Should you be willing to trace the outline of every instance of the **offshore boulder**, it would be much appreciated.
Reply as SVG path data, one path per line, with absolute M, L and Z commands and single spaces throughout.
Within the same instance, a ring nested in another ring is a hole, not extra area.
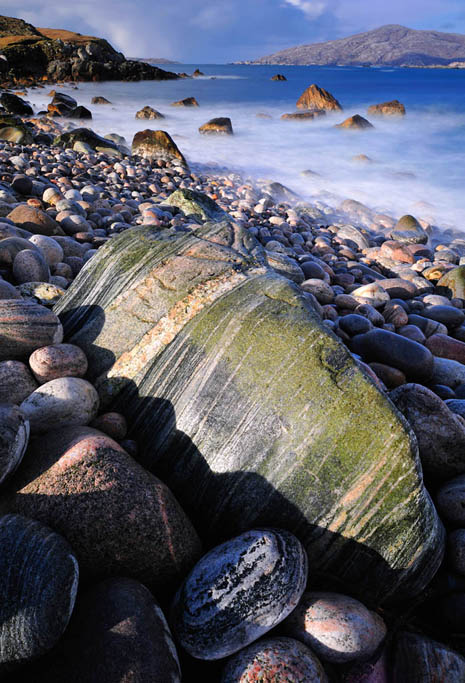
M 319 576 L 331 586 L 343 584 L 349 593 L 362 595 L 365 602 L 378 602 L 420 591 L 436 572 L 443 554 L 443 529 L 423 484 L 415 438 L 398 412 L 359 368 L 341 342 L 325 328 L 299 286 L 267 268 L 261 248 L 244 229 L 226 220 L 207 223 L 183 232 L 146 226 L 127 231 L 106 244 L 86 265 L 55 309 L 64 324 L 66 340 L 81 347 L 89 360 L 88 378 L 95 383 L 103 406 L 125 413 L 141 447 L 140 462 L 167 483 L 204 539 L 210 546 L 254 527 L 276 527 L 292 531 L 305 546 L 316 586 Z M 195 212 L 196 197 L 189 196 L 190 212 Z

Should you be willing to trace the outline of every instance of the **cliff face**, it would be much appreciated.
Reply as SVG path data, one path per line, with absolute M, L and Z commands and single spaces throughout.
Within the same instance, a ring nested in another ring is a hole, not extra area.
M 68 80 L 87 81 L 114 80 L 155 80 L 176 79 L 177 75 L 139 61 L 127 60 L 122 53 L 117 52 L 106 40 L 64 30 L 36 28 L 22 20 L 1 16 L 0 21 L 0 48 L 5 59 L 0 59 L 0 79 L 4 82 L 16 83 L 26 81 L 64 81 Z
M 403 66 L 426 66 L 434 64 L 445 65 L 451 62 L 465 60 L 465 35 L 444 33 L 436 31 L 419 31 L 396 25 L 387 25 L 378 29 L 333 41 L 293 47 L 259 59 L 251 63 L 259 64 L 330 65 L 380 65 Z

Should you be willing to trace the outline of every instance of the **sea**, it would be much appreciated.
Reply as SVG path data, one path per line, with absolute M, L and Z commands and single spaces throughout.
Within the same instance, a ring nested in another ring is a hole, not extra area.
M 283 183 L 305 200 L 337 206 L 346 198 L 355 199 L 378 211 L 397 217 L 409 212 L 440 227 L 465 230 L 465 70 L 404 68 L 176 64 L 160 66 L 166 70 L 191 73 L 197 68 L 205 75 L 197 78 L 168 81 L 81 83 L 76 91 L 69 85 L 59 86 L 60 91 L 67 92 L 93 112 L 93 121 L 83 123 L 101 134 L 116 133 L 125 137 L 130 147 L 135 132 L 147 128 L 167 130 L 194 169 L 199 172 L 217 169 L 238 172 L 255 181 L 266 179 Z M 296 111 L 296 100 L 312 82 L 328 90 L 339 100 L 345 110 L 313 121 L 288 121 L 279 119 L 282 114 Z M 334 126 L 355 113 L 367 117 L 368 105 L 399 99 L 406 106 L 407 116 L 398 119 L 370 118 L 375 128 L 367 131 L 340 130 Z M 230 117 L 234 131 L 233 137 L 203 136 L 198 131 L 198 127 L 213 117 Z M 135 113 L 147 104 L 165 115 L 165 120 L 149 121 L 135 119 Z M 29 98 L 36 108 L 47 108 L 49 89 L 30 91 Z M 195 96 L 200 106 L 196 108 L 174 108 L 171 102 Z M 91 105 L 91 99 L 98 94 L 111 100 L 112 105 Z M 282 73 L 287 81 L 272 81 L 271 76 Z M 364 154 L 370 161 L 354 160 Z M 258 118 L 259 112 L 272 118 Z

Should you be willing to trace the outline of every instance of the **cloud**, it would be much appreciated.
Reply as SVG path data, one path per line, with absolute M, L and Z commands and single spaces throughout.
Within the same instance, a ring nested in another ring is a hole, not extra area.
M 465 20 L 462 0 L 391 0 L 387 2 L 369 2 L 365 0 L 204 0 L 200 3 L 194 3 L 190 0 L 173 0 L 169 2 L 157 2 L 153 0 L 82 0 L 78 3 L 67 3 L 62 0 L 22 0 L 19 10 L 17 0 L 3 0 L 1 8 L 3 13 L 20 17 L 37 26 L 69 29 L 106 38 L 118 49 L 130 56 L 167 57 L 192 63 L 225 62 L 262 56 L 295 45 L 339 38 L 390 23 L 399 23 L 415 28 L 435 28 L 439 30 L 446 24 L 450 31 L 465 32 Z

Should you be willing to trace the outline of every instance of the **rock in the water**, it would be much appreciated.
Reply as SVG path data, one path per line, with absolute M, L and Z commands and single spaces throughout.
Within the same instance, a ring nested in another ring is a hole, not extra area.
M 88 365 L 86 357 L 83 351 L 77 346 L 70 344 L 57 344 L 55 345 L 43 347 L 33 352 L 29 359 L 29 363 L 32 370 L 37 381 L 42 384 L 61 377 L 82 377 L 86 374 Z
M 0 97 L 0 102 L 2 106 L 7 113 L 22 116 L 30 116 L 33 114 L 33 110 L 31 106 L 20 97 L 12 93 L 3 92 Z
M 75 108 L 67 114 L 68 118 L 77 119 L 92 119 L 92 114 L 90 110 L 85 107 L 81 105 Z
M 85 380 L 74 377 L 61 377 L 44 383 L 22 402 L 20 408 L 30 423 L 32 434 L 39 434 L 63 427 L 72 426 L 87 425 L 97 414 L 99 406 L 99 397 L 93 385 Z
M 426 244 L 428 240 L 428 236 L 419 223 L 413 215 L 405 215 L 400 218 L 391 234 L 392 239 L 410 244 Z
M 375 613 L 369 610 L 359 601 L 347 596 L 335 593 L 319 592 L 309 592 L 304 594 L 298 606 L 282 625 L 286 634 L 303 642 L 325 661 L 341 663 L 368 659 L 374 654 L 385 637 L 387 629 L 383 620 Z
M 0 360 L 21 359 L 27 356 L 36 349 L 50 344 L 61 343 L 63 336 L 63 328 L 58 318 L 54 313 L 43 306 L 24 300 L 9 299 L 0 301 Z
M 462 683 L 465 679 L 465 658 L 441 643 L 437 642 L 419 634 L 407 632 L 402 632 L 397 635 L 392 654 L 392 683 L 446 683 Z
M 372 105 L 368 107 L 368 114 L 376 116 L 404 116 L 406 112 L 405 107 L 399 100 L 391 100 L 393 101 L 385 102 L 380 104 Z
M 465 425 L 462 420 L 449 410 L 444 402 L 429 389 L 418 384 L 406 384 L 394 390 L 390 395 L 391 399 L 409 422 L 417 438 L 422 464 L 426 473 L 440 480 L 449 478 L 465 473 Z
M 106 104 L 111 104 L 111 102 L 106 98 L 102 96 L 96 96 L 92 98 L 91 103 L 92 104 L 97 104 L 101 105 Z
M 200 556 L 200 544 L 195 530 L 169 489 L 159 480 L 140 466 L 114 441 L 91 427 L 68 427 L 47 434 L 31 441 L 27 457 L 13 479 L 12 486 L 15 492 L 7 502 L 8 510 L 26 514 L 57 530 L 72 544 L 83 573 L 88 577 L 125 576 L 137 579 L 158 590 L 165 590 L 173 583 L 178 584 Z
M 79 574 L 78 565 L 70 546 L 61 536 L 39 523 L 18 515 L 7 515 L 0 518 L 0 560 L 3 564 L 0 571 L 0 593 L 2 597 L 0 604 L 0 672 L 4 673 L 12 670 L 17 665 L 36 658 L 50 650 L 62 635 L 70 619 L 76 597 Z
M 145 106 L 140 110 L 136 113 L 135 118 L 138 119 L 147 119 L 151 120 L 160 119 L 165 119 L 164 115 L 156 110 L 149 106 Z
M 307 111 L 288 113 L 283 114 L 280 118 L 283 120 L 295 120 L 299 121 L 310 120 L 314 120 L 320 118 L 326 114 L 326 111 L 322 109 L 321 110 L 317 110 L 311 111 Z
M 138 440 L 142 462 L 166 480 L 210 542 L 216 543 L 254 526 L 281 526 L 295 533 L 306 546 L 315 573 L 332 574 L 350 587 L 350 593 L 381 600 L 403 588 L 416 592 L 435 573 L 443 548 L 442 528 L 421 481 L 415 443 L 396 410 L 359 369 L 346 349 L 321 323 L 303 292 L 290 281 L 262 268 L 263 253 L 251 236 L 237 224 L 207 223 L 186 234 L 146 227 L 126 231 L 103 246 L 79 275 L 56 308 L 66 326 L 67 340 L 81 347 L 89 360 L 89 378 L 96 383 L 104 407 L 124 413 Z
M 284 637 L 276 637 L 259 640 L 230 658 L 221 676 L 220 683 L 327 683 L 328 679 L 321 664 L 315 655 L 303 644 L 293 639 Z
M 271 78 L 272 81 L 287 81 L 287 78 L 282 74 L 277 74 L 272 77 Z
M 231 119 L 226 117 L 218 117 L 210 120 L 199 128 L 199 132 L 203 134 L 224 135 L 233 135 L 233 130 L 232 126 Z
M 187 162 L 175 143 L 167 132 L 159 130 L 155 131 L 147 129 L 146 130 L 137 132 L 134 137 L 132 144 L 132 153 L 146 158 L 153 159 L 159 158 L 171 160 L 178 159 L 183 165 L 187 165 Z
M 170 622 L 177 638 L 187 652 L 196 658 L 210 660 L 220 659 L 240 650 L 266 633 L 286 618 L 297 605 L 306 585 L 308 568 L 306 554 L 300 542 L 289 532 L 276 529 L 254 529 L 226 542 L 212 550 L 199 561 L 177 592 L 172 605 Z
M 329 92 L 313 83 L 312 85 L 307 88 L 298 100 L 296 105 L 298 109 L 303 109 L 310 110 L 321 109 L 329 111 L 342 111 L 342 108 L 340 104 Z
M 363 130 L 375 128 L 368 120 L 361 116 L 357 114 L 348 118 L 344 121 L 336 126 L 337 128 L 353 130 Z
M 9 403 L 0 403 L 0 485 L 15 471 L 22 459 L 28 444 L 30 431 L 28 422 L 18 407 Z
M 6 403 L 19 404 L 37 388 L 38 384 L 27 366 L 23 362 L 12 360 L 0 361 L 0 403 Z
M 119 153 L 117 145 L 110 140 L 100 136 L 90 129 L 86 128 L 77 128 L 61 134 L 55 138 L 53 144 L 57 146 L 68 148 L 73 148 L 77 142 L 85 143 L 87 145 L 93 150 L 108 153 Z
M 171 106 L 180 107 L 199 107 L 199 105 L 195 97 L 189 97 L 172 103 Z
M 133 681 L 139 683 L 181 683 L 181 673 L 176 651 L 169 627 L 163 613 L 146 587 L 137 581 L 126 578 L 110 578 L 96 585 L 79 597 L 71 623 L 60 645 L 56 661 L 46 673 L 46 680 L 50 683 L 119 683 Z

